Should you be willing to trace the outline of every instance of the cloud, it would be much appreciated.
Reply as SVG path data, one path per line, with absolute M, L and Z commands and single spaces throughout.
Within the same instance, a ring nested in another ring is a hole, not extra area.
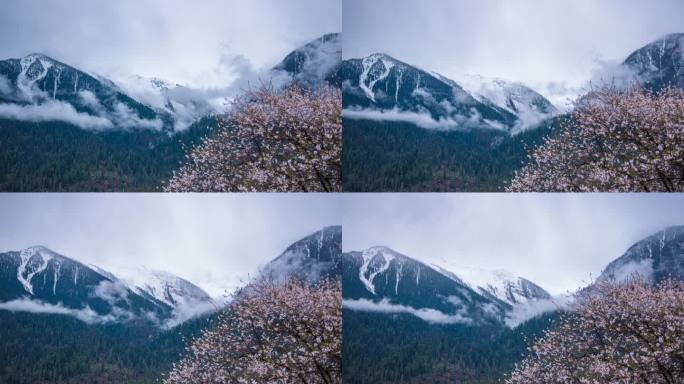
M 124 283 L 118 281 L 112 282 L 108 280 L 102 280 L 93 290 L 91 296 L 99 298 L 107 301 L 110 305 L 114 306 L 117 302 L 122 301 L 128 301 L 128 295 L 130 291 Z
M 160 130 L 164 124 L 159 118 L 151 119 L 145 119 L 140 117 L 131 109 L 123 103 L 115 103 L 114 110 L 111 114 L 111 117 L 117 126 L 124 128 L 144 128 Z
M 613 272 L 611 279 L 617 282 L 624 282 L 636 278 L 641 278 L 652 281 L 654 272 L 653 267 L 653 259 L 646 258 L 639 261 L 633 261 L 616 268 Z
M 506 313 L 505 324 L 510 328 L 514 328 L 530 319 L 540 315 L 546 313 L 569 308 L 574 301 L 574 296 L 570 295 L 563 295 L 555 298 L 530 301 L 523 303 L 514 305 L 512 309 Z
M 85 129 L 105 129 L 114 127 L 112 122 L 105 118 L 78 112 L 74 107 L 69 104 L 59 101 L 51 100 L 42 104 L 32 105 L 23 105 L 0 103 L 0 117 L 5 118 L 23 121 L 41 122 L 54 121 L 59 121 L 75 125 Z
M 467 324 L 471 322 L 470 318 L 465 317 L 460 314 L 449 315 L 437 310 L 425 308 L 417 309 L 412 307 L 390 303 L 388 299 L 384 299 L 378 302 L 374 302 L 367 299 L 359 299 L 357 300 L 343 300 L 343 307 L 355 311 L 387 313 L 408 314 L 415 316 L 429 323 L 442 324 L 451 324 L 460 323 Z
M 590 80 L 585 88 L 585 93 L 596 87 L 611 86 L 620 89 L 625 89 L 635 85 L 640 81 L 638 74 L 634 69 L 622 64 L 618 61 L 597 59 L 595 61 L 595 66 L 592 71 Z
M 353 107 L 344 109 L 342 113 L 344 118 L 359 120 L 387 121 L 394 122 L 402 122 L 414 124 L 422 128 L 439 130 L 466 129 L 484 126 L 495 129 L 506 129 L 502 124 L 482 118 L 478 111 L 472 108 L 469 116 L 459 115 L 453 115 L 446 117 L 433 118 L 429 112 L 417 112 L 400 110 L 396 107 L 390 110 L 365 109 Z
M 65 307 L 61 304 L 52 304 L 37 300 L 23 298 L 17 299 L 7 302 L 0 303 L 0 310 L 6 310 L 14 312 L 25 312 L 47 314 L 54 314 L 72 316 L 86 323 L 91 324 L 107 323 L 117 319 L 111 315 L 99 315 L 89 307 L 78 309 L 74 309 Z
M 115 72 L 160 77 L 191 85 L 215 64 L 223 51 L 243 54 L 258 68 L 270 67 L 290 51 L 308 40 L 332 31 L 341 30 L 341 2 L 337 0 L 300 0 L 294 1 L 268 0 L 241 1 L 207 0 L 197 4 L 181 0 L 122 0 L 114 2 L 95 2 L 87 0 L 73 0 L 67 8 L 58 1 L 28 0 L 4 0 L 0 14 L 0 33 L 3 37 L 3 43 L 0 47 L 0 58 L 19 57 L 32 52 L 42 52 L 84 70 L 109 76 Z M 64 23 L 59 20 L 79 20 L 74 23 Z M 118 20 L 130 20 L 125 25 Z
M 162 324 L 159 325 L 165 329 L 170 329 L 186 321 L 218 310 L 217 304 L 213 302 L 201 301 L 190 301 L 178 305 L 173 309 L 171 318 L 166 321 Z
M 12 89 L 10 81 L 9 81 L 6 76 L 0 75 L 0 94 L 2 94 L 7 95 L 12 93 Z
M 567 97 L 574 98 L 580 94 L 572 91 L 584 86 L 591 77 L 593 58 L 599 55 L 609 60 L 622 61 L 634 50 L 668 33 L 682 31 L 681 15 L 684 11 L 684 2 L 677 0 L 661 0 L 653 4 L 635 0 L 594 0 L 556 1 L 521 0 L 512 2 L 504 0 L 471 1 L 465 0 L 431 0 L 428 6 L 413 0 L 344 0 L 343 5 L 343 20 L 345 35 L 344 57 L 362 57 L 374 52 L 384 52 L 419 67 L 436 71 L 452 78 L 468 73 L 514 80 L 529 84 L 557 105 L 563 105 Z M 564 82 L 567 93 L 546 94 L 545 84 Z
M 426 129 L 455 129 L 463 126 L 451 118 L 442 118 L 435 120 L 428 112 L 419 112 L 401 111 L 396 108 L 389 110 L 384 110 L 348 108 L 343 110 L 343 117 L 350 119 L 363 120 L 402 122 L 410 123 Z
M 103 111 L 103 107 L 97 98 L 97 97 L 92 91 L 86 90 L 82 90 L 77 93 L 83 105 L 84 105 L 90 108 L 95 111 Z

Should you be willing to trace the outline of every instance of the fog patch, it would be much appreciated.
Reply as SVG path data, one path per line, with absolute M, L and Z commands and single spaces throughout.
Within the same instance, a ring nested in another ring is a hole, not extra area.
M 12 88 L 11 83 L 8 78 L 3 75 L 0 74 L 0 94 L 7 95 L 11 94 L 12 92 Z
M 130 291 L 127 286 L 123 283 L 119 281 L 112 282 L 107 280 L 103 280 L 93 289 L 91 296 L 95 298 L 99 298 L 105 301 L 114 307 L 117 302 L 124 301 L 128 302 L 128 296 Z
M 627 263 L 615 269 L 609 277 L 614 281 L 620 283 L 640 278 L 650 281 L 653 279 L 654 270 L 653 267 L 653 259 L 647 258 L 640 260 Z
M 163 127 L 163 122 L 157 118 L 151 120 L 139 117 L 137 113 L 123 103 L 116 103 L 113 111 L 111 115 L 117 126 L 124 128 L 143 128 L 159 130 Z
M 342 114 L 345 118 L 357 120 L 385 121 L 394 122 L 401 122 L 413 124 L 422 128 L 434 130 L 455 130 L 459 129 L 464 130 L 474 128 L 489 128 L 499 130 L 506 130 L 505 126 L 497 122 L 485 119 L 472 107 L 470 111 L 470 115 L 461 115 L 441 116 L 436 119 L 427 111 L 423 111 L 417 112 L 400 110 L 396 107 L 389 110 L 382 110 L 366 108 L 351 107 L 343 110 Z
M 549 299 L 533 300 L 514 305 L 512 309 L 506 313 L 505 324 L 510 328 L 514 328 L 527 321 L 542 314 L 561 310 L 569 308 L 574 301 L 574 297 L 570 295 L 561 296 Z
M 359 108 L 349 108 L 343 110 L 342 115 L 346 118 L 357 120 L 387 121 L 394 122 L 401 122 L 410 123 L 426 129 L 439 129 L 444 130 L 455 129 L 460 127 L 459 123 L 450 117 L 441 117 L 436 120 L 427 112 L 418 112 L 402 111 L 397 108 L 389 110 L 363 109 Z
M 218 306 L 212 301 L 189 301 L 178 305 L 173 309 L 171 317 L 167 320 L 160 324 L 161 328 L 168 329 L 175 327 L 189 320 L 218 310 Z
M 72 105 L 59 101 L 51 100 L 42 104 L 32 105 L 28 105 L 8 104 L 4 103 L 0 104 L 0 117 L 10 119 L 22 121 L 39 122 L 58 121 L 72 124 L 84 129 L 89 129 L 98 130 L 111 128 L 114 126 L 112 122 L 106 118 L 78 112 Z
M 112 315 L 99 315 L 89 307 L 78 309 L 74 309 L 65 307 L 61 304 L 52 304 L 37 300 L 33 300 L 26 298 L 12 300 L 8 302 L 0 303 L 0 310 L 6 310 L 14 312 L 26 312 L 40 314 L 52 314 L 72 316 L 88 324 L 100 324 L 115 321 L 116 317 Z
M 417 317 L 429 323 L 436 324 L 457 324 L 455 323 L 467 324 L 471 323 L 471 319 L 468 318 L 459 313 L 452 315 L 446 314 L 440 311 L 434 309 L 424 308 L 417 309 L 412 307 L 390 303 L 388 299 L 383 299 L 377 303 L 367 299 L 359 299 L 357 300 L 343 300 L 343 307 L 354 311 L 369 312 L 374 312 L 390 314 L 409 314 Z

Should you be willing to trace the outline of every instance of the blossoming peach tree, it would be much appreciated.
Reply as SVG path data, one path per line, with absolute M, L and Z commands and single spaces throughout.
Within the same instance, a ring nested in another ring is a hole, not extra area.
M 579 300 L 577 310 L 567 315 L 557 328 L 548 331 L 530 347 L 528 356 L 515 369 L 507 380 L 507 384 L 614 383 L 620 384 L 647 383 L 684 383 L 684 283 L 666 280 L 655 287 L 642 281 L 633 280 L 625 284 L 602 283 L 596 291 Z
M 543 144 L 532 151 L 528 164 L 518 171 L 506 190 L 515 192 L 534 191 L 578 192 L 587 191 L 684 191 L 684 90 L 666 88 L 656 93 L 640 89 L 621 91 L 606 88 L 592 93 L 582 100 L 566 121 L 559 134 L 547 138 Z
M 318 384 L 341 383 L 341 283 L 336 280 L 323 281 L 314 286 L 295 280 L 280 284 L 264 280 L 250 284 L 239 292 L 231 303 L 220 315 L 218 321 L 187 346 L 187 354 L 182 360 L 174 365 L 171 371 L 163 380 L 164 384 L 259 383 L 301 383 Z
M 229 113 L 219 121 L 219 128 L 217 133 L 206 138 L 186 155 L 186 162 L 173 176 L 165 187 L 165 191 L 236 192 L 317 191 L 326 192 L 341 190 L 341 134 L 342 130 L 341 111 L 342 106 L 341 91 L 337 88 L 327 86 L 312 90 L 291 86 L 282 90 L 265 87 L 248 92 L 235 100 Z

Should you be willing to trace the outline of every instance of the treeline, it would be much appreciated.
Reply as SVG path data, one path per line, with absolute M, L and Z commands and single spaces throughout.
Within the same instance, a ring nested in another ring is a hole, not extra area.
M 180 358 L 184 347 L 184 340 L 195 336 L 213 321 L 213 317 L 206 317 L 187 322 L 171 330 L 164 331 L 148 326 L 127 324 L 88 325 L 70 316 L 23 313 L 0 311 L 0 383 L 27 384 L 80 384 L 119 383 L 146 384 L 157 383 L 161 375 L 169 371 L 172 363 Z
M 522 359 L 525 354 L 529 340 L 536 338 L 558 318 L 558 314 L 547 314 L 531 320 L 514 329 L 499 327 L 473 327 L 460 324 L 442 325 L 429 323 L 410 315 L 389 315 L 343 310 L 343 375 L 345 383 L 363 384 L 368 383 L 436 383 L 497 383 L 513 370 L 514 364 Z
M 500 191 L 513 178 L 514 172 L 527 161 L 528 148 L 536 146 L 551 132 L 559 120 L 553 119 L 540 127 L 511 137 L 502 132 L 494 130 L 442 131 L 423 129 L 411 124 L 398 122 L 382 122 L 344 119 L 343 140 L 343 187 L 345 191 L 362 191 L 366 192 L 393 191 L 407 192 L 419 191 Z
M 196 145 L 215 125 L 214 118 L 206 118 L 199 121 L 185 131 L 174 135 L 150 130 L 113 130 L 98 132 L 86 130 L 66 123 L 54 122 L 36 123 L 0 120 L 0 191 L 158 191 L 163 183 L 168 180 L 184 159 L 185 148 Z

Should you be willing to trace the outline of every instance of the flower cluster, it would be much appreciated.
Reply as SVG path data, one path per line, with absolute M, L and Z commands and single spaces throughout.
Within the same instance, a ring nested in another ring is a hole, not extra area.
M 174 366 L 163 382 L 167 384 L 254 383 L 303 383 L 318 384 L 341 383 L 341 323 L 342 319 L 341 284 L 336 280 L 323 281 L 314 286 L 295 280 L 280 285 L 263 279 L 249 285 L 238 293 L 227 309 L 222 312 L 218 321 L 188 345 L 186 356 Z
M 643 383 L 684 383 L 684 283 L 666 279 L 656 287 L 635 278 L 623 285 L 610 282 L 600 283 L 597 289 L 579 299 L 577 311 L 566 315 L 557 328 L 550 330 L 529 349 L 528 357 L 519 364 L 506 382 L 510 384 L 536 384 L 572 383 L 585 384 L 616 383 L 620 384 Z
M 219 132 L 204 139 L 202 143 L 187 154 L 187 162 L 177 171 L 165 187 L 165 191 L 232 192 L 339 191 L 341 187 L 341 158 L 342 108 L 341 91 L 337 88 L 327 86 L 312 90 L 292 86 L 279 91 L 268 88 L 262 88 L 249 92 L 235 100 L 229 114 L 219 122 Z
M 514 192 L 537 191 L 544 192 L 627 191 L 684 191 L 684 91 L 667 87 L 657 93 L 636 89 L 620 92 L 610 89 L 601 90 L 586 96 L 576 108 L 558 134 L 547 138 L 543 144 L 532 151 L 529 163 L 518 172 L 506 190 Z

